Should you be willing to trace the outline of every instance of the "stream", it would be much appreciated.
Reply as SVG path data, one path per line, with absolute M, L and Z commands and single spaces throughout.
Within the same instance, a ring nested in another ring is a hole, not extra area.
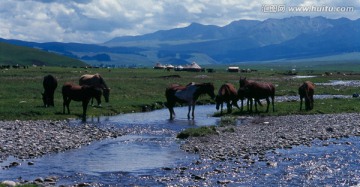
M 191 180 L 182 180 L 175 168 L 183 166 L 187 168 L 201 168 L 192 170 L 188 169 L 191 173 L 212 171 L 216 168 L 223 168 L 224 173 L 214 174 L 206 180 L 206 185 L 216 185 L 223 180 L 232 180 L 227 186 L 276 186 L 280 185 L 285 186 L 310 185 L 334 185 L 349 184 L 358 185 L 360 180 L 359 162 L 360 158 L 360 137 L 353 137 L 336 140 L 328 140 L 327 146 L 323 146 L 324 141 L 315 141 L 312 147 L 296 146 L 292 149 L 268 151 L 267 157 L 277 163 L 277 167 L 270 167 L 264 162 L 257 162 L 251 165 L 241 166 L 230 161 L 218 162 L 204 159 L 200 165 L 194 166 L 194 162 L 199 159 L 198 155 L 190 154 L 180 150 L 181 140 L 176 139 L 176 134 L 187 128 L 219 124 L 220 118 L 210 117 L 216 110 L 214 105 L 205 105 L 196 107 L 195 120 L 187 120 L 187 107 L 175 107 L 176 116 L 175 120 L 168 120 L 169 116 L 168 110 L 164 109 L 143 113 L 122 114 L 117 116 L 93 118 L 87 119 L 90 125 L 113 127 L 124 129 L 127 135 L 95 142 L 81 148 L 59 153 L 47 155 L 36 159 L 24 160 L 20 166 L 0 170 L 0 180 L 33 180 L 39 177 L 57 176 L 58 180 L 57 185 L 66 185 L 86 183 L 96 184 L 100 186 L 162 186 L 182 184 L 186 186 L 201 185 Z M 8 165 L 16 159 L 11 157 L 4 162 L 0 166 Z M 69 122 L 73 125 L 81 124 L 81 121 L 76 120 Z M 31 161 L 35 165 L 27 165 Z M 162 180 L 168 177 L 172 180 Z M 292 100 L 297 98 L 283 98 Z

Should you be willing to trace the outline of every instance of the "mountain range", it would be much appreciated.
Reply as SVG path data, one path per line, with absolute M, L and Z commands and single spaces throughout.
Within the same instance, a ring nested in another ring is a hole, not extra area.
M 280 19 L 268 19 L 263 21 L 253 20 L 238 20 L 224 26 L 204 25 L 197 23 L 193 23 L 186 27 L 167 30 L 163 30 L 143 35 L 118 37 L 101 44 L 58 43 L 60 42 L 39 43 L 14 40 L 0 39 L 1 42 L 41 49 L 50 52 L 54 52 L 84 61 L 91 64 L 103 64 L 121 66 L 134 65 L 151 66 L 158 62 L 165 64 L 187 64 L 195 60 L 198 64 L 233 64 L 241 62 L 286 60 L 303 59 L 336 55 L 342 55 L 348 53 L 360 52 L 360 19 L 352 20 L 346 18 L 330 19 L 323 17 L 291 17 Z

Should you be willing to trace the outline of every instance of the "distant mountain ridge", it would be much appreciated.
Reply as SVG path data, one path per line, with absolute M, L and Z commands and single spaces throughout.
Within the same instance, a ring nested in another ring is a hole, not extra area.
M 122 65 L 127 64 L 139 64 L 147 66 L 152 65 L 156 62 L 172 64 L 185 64 L 194 61 L 200 64 L 209 64 L 236 63 L 246 61 L 263 61 L 283 59 L 294 59 L 309 58 L 356 52 L 360 52 L 360 19 L 356 20 L 351 20 L 346 18 L 334 19 L 330 19 L 323 17 L 291 17 L 280 19 L 268 19 L 263 21 L 253 20 L 238 20 L 222 27 L 213 25 L 204 25 L 197 23 L 193 23 L 186 27 L 167 30 L 161 30 L 156 32 L 138 36 L 129 36 L 117 37 L 102 44 L 97 45 L 91 44 L 59 43 L 54 42 L 48 43 L 41 43 L 27 42 L 12 40 L 0 40 L 1 41 L 31 47 L 40 48 L 44 50 L 57 52 L 71 57 L 85 60 L 89 63 L 102 63 Z

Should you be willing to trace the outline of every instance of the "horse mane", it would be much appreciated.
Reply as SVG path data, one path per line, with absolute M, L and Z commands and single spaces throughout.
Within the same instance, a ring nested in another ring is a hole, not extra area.
M 196 83 L 193 85 L 199 88 L 207 87 L 208 86 L 212 87 L 213 91 L 214 90 L 214 86 L 213 83 Z M 195 94 L 197 98 L 198 97 L 200 97 L 200 96 L 208 94 L 205 92 L 204 93 L 202 89 L 198 89 Z

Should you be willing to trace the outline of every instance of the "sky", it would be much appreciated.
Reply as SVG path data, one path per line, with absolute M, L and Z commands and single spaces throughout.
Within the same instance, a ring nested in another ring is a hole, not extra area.
M 167 30 L 175 28 L 185 27 L 192 23 L 198 23 L 206 25 L 214 25 L 223 26 L 237 20 L 265 20 L 269 18 L 274 18 L 279 19 L 294 16 L 307 16 L 311 17 L 322 16 L 333 19 L 344 17 L 354 20 L 360 18 L 360 0 L 263 0 L 261 1 L 251 0 L 133 0 L 0 0 L 0 38 L 21 40 L 39 42 L 66 42 L 89 43 L 103 43 L 115 37 L 141 35 L 155 32 L 159 30 Z

